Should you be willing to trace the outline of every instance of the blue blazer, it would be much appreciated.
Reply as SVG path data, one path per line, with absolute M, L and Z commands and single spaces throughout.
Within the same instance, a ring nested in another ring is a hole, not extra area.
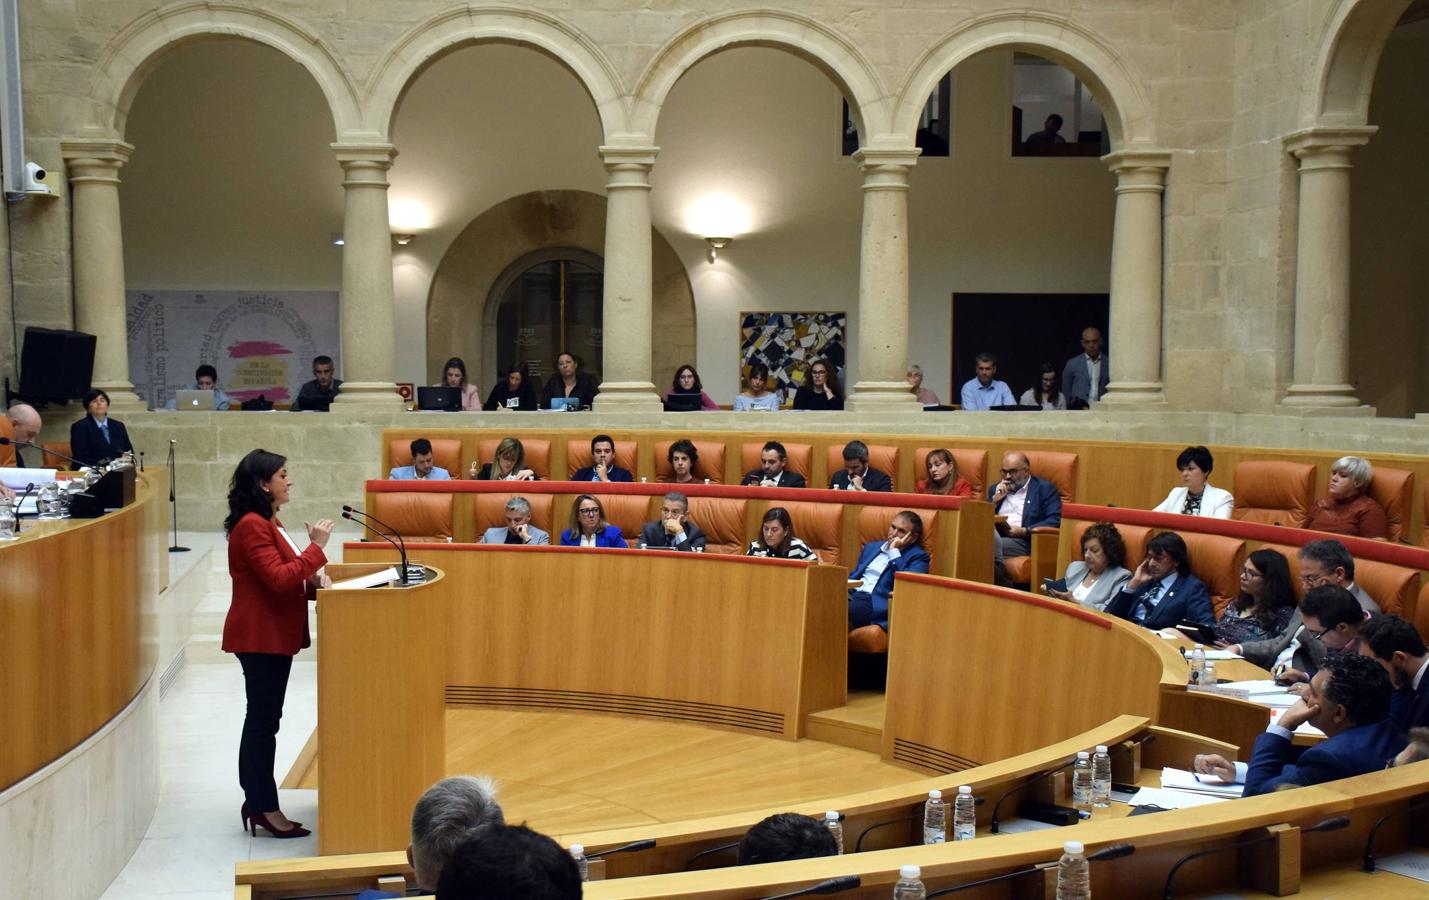
M 631 472 L 613 464 L 608 475 L 611 483 L 620 482 L 633 482 L 634 478 Z M 577 470 L 572 477 L 571 481 L 584 482 L 591 482 L 594 478 L 594 467 L 588 466 Z
M 1248 797 L 1271 792 L 1281 784 L 1312 785 L 1380 770 L 1407 745 L 1407 738 L 1391 720 L 1385 719 L 1378 722 L 1349 729 L 1310 747 L 1298 747 L 1282 736 L 1267 731 L 1256 739 L 1247 771 L 1244 795 Z
M 607 525 L 603 532 L 596 534 L 596 542 L 595 546 L 609 548 L 628 548 L 628 544 L 623 537 L 620 528 L 614 525 Z M 580 546 L 579 534 L 574 533 L 569 529 L 565 529 L 560 536 L 560 545 L 565 546 Z
M 1407 688 L 1395 691 L 1391 698 L 1390 717 L 1400 728 L 1406 731 L 1412 728 L 1429 726 L 1429 674 L 1425 675 L 1418 691 Z
M 1034 476 L 1030 476 L 1022 516 L 1022 527 L 1030 529 L 1037 527 L 1060 527 L 1062 498 L 1054 484 Z M 987 499 L 991 501 L 998 485 L 994 483 L 988 490 Z M 1002 513 L 1001 507 L 1006 502 L 1005 498 L 996 505 L 995 512 Z
M 873 609 L 873 622 L 886 630 L 888 626 L 888 608 L 896 572 L 907 572 L 928 573 L 930 569 L 930 556 L 920 545 L 904 549 L 898 558 L 890 562 L 883 572 L 871 593 Z M 877 555 L 885 541 L 872 541 L 864 546 L 857 564 L 848 576 L 850 580 L 861 579 L 866 568 Z M 858 588 L 850 588 L 851 596 Z
M 1190 621 L 1209 626 L 1215 626 L 1215 615 L 1207 586 L 1194 575 L 1188 574 L 1176 579 L 1141 624 L 1150 629 L 1171 628 L 1183 621 Z M 1130 620 L 1141 598 L 1156 582 L 1149 582 L 1139 590 L 1131 591 L 1124 588 L 1112 599 L 1105 609 L 1107 613 Z

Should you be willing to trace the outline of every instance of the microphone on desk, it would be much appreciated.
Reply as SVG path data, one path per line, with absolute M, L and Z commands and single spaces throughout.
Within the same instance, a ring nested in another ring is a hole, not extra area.
M 610 855 L 645 850 L 656 846 L 656 839 L 644 839 L 631 842 L 621 846 L 585 855 L 588 860 L 599 859 Z
M 1374 852 L 1374 845 L 1378 831 L 1387 821 L 1396 816 L 1418 811 L 1429 806 L 1429 801 L 1420 801 L 1422 802 L 1409 804 L 1403 809 L 1391 812 L 1379 818 L 1370 829 L 1365 846 L 1362 864 L 1362 871 L 1372 873 L 1376 871 L 1376 858 Z
M 26 486 L 24 493 L 20 497 L 16 504 L 15 512 L 16 526 L 16 531 L 19 532 L 19 525 L 21 518 L 21 510 L 25 501 L 26 501 L 31 493 L 33 493 L 36 487 L 36 483 L 32 482 Z M 37 518 L 38 516 L 38 508 L 37 510 Z
M 927 894 L 928 899 L 994 883 L 1041 871 L 1048 868 L 1055 867 L 1058 863 L 1046 863 L 1034 865 L 1007 873 L 934 891 Z M 1131 855 L 1136 851 L 1132 844 L 1123 843 L 1108 846 L 1085 856 L 1088 862 L 1096 862 L 1121 858 Z
M 994 806 L 989 830 L 994 834 L 1000 833 L 1000 806 L 1009 796 L 1074 765 L 1076 761 L 1075 754 L 1072 759 L 1065 763 L 1054 768 L 1041 772 L 1011 788 L 1000 797 Z M 1156 736 L 1152 734 L 1147 734 L 1139 740 L 1121 744 L 1110 751 L 1112 755 L 1128 750 L 1134 747 L 1144 746 L 1154 741 Z
M 1182 857 L 1173 865 L 1168 874 L 1163 893 L 1164 900 L 1170 900 L 1174 897 L 1173 882 L 1178 872 L 1186 863 L 1200 858 L 1234 849 L 1238 849 L 1270 841 L 1279 836 L 1277 831 L 1244 840 L 1240 840 L 1230 844 L 1191 853 Z M 1312 833 L 1338 830 L 1346 827 L 1351 823 L 1348 816 L 1337 816 L 1325 819 L 1313 825 L 1301 829 L 1302 833 Z
M 404 541 L 399 533 L 374 516 L 347 505 L 342 505 L 342 518 L 356 522 L 386 540 L 399 550 L 400 560 L 400 583 L 405 586 L 408 582 L 408 559 Z M 355 519 L 353 515 L 359 515 L 376 523 L 392 532 L 396 539 L 365 522 Z
M 789 898 L 811 895 L 824 895 L 837 893 L 861 886 L 861 878 L 857 875 L 846 875 L 825 880 L 796 891 L 767 896 L 760 900 L 785 900 Z
M 56 456 L 71 463 L 77 467 L 85 467 L 86 465 L 73 457 L 59 452 L 55 450 L 42 448 L 39 444 L 29 441 L 24 441 L 0 436 L 0 446 L 12 446 L 42 450 L 42 454 L 47 454 Z
M 698 860 L 703 857 L 738 847 L 741 841 L 739 840 L 731 842 L 706 849 L 697 853 L 688 859 L 680 871 L 689 871 L 691 866 Z

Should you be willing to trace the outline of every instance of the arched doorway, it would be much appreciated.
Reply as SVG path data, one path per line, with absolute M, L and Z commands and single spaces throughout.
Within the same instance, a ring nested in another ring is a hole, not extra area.
M 599 380 L 603 343 L 603 262 L 593 254 L 578 248 L 549 248 L 529 254 L 511 265 L 496 281 L 487 304 L 496 311 L 496 356 L 503 366 L 518 362 L 525 367 L 527 380 L 540 385 L 554 373 L 557 354 L 570 351 L 580 362 L 583 370 Z

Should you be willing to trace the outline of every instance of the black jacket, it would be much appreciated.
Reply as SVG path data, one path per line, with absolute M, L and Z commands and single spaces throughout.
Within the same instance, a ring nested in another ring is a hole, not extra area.
M 107 444 L 98 425 L 91 416 L 87 415 L 70 426 L 71 455 L 82 464 L 88 466 L 95 466 L 102 460 L 113 460 L 123 453 L 134 449 L 123 423 L 111 417 L 107 419 L 109 441 Z

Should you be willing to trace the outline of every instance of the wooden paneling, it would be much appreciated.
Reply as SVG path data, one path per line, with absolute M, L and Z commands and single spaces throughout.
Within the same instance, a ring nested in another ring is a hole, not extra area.
M 144 621 L 167 578 L 166 510 L 160 490 L 167 482 L 166 470 L 154 466 L 137 478 L 135 503 L 94 520 L 27 521 L 20 540 L 0 544 L 0 714 L 5 724 L 0 746 L 0 789 L 6 788 L 74 748 L 129 704 L 153 670 L 155 647 L 143 638 Z

